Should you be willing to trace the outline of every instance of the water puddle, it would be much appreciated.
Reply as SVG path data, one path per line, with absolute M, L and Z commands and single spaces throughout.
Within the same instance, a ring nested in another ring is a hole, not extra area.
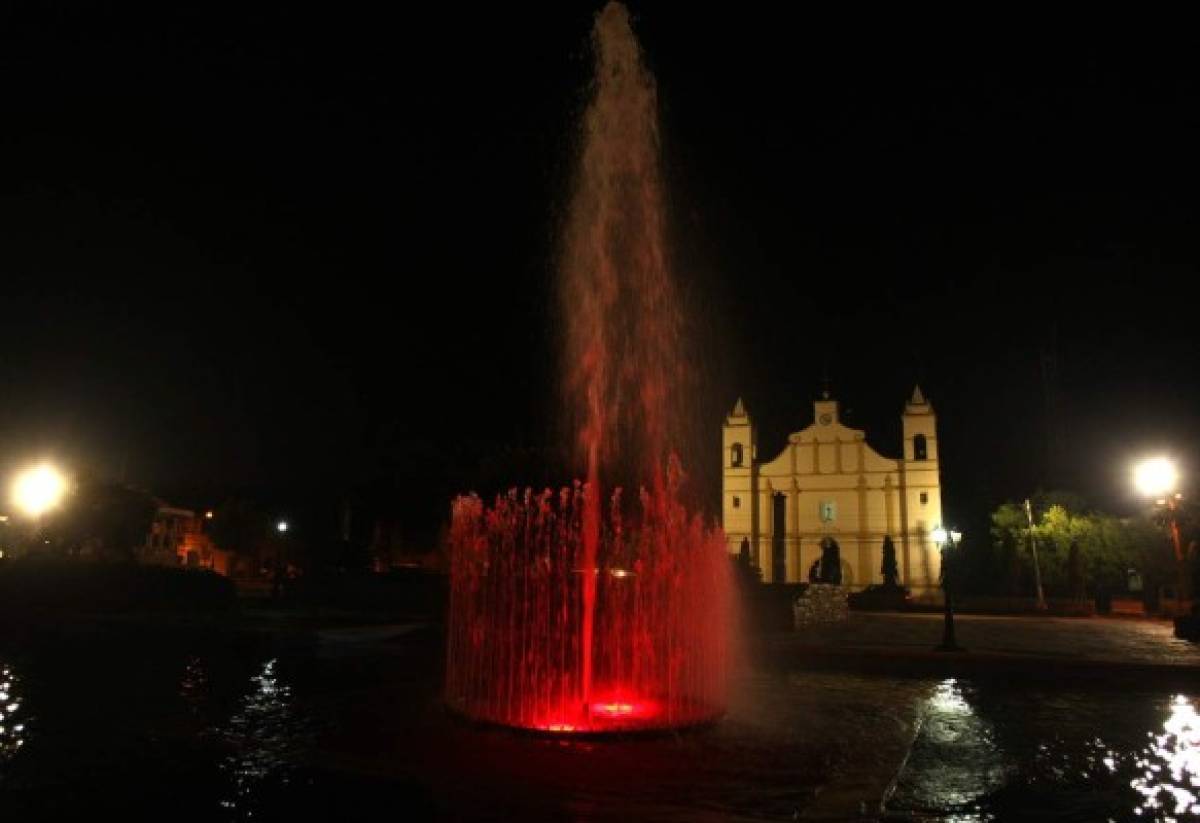
M 220 770 L 225 779 L 225 790 L 219 804 L 237 820 L 252 819 L 271 796 L 286 792 L 297 768 L 314 743 L 314 722 L 297 708 L 292 686 L 281 676 L 279 659 L 270 657 L 250 680 L 250 688 L 236 712 L 225 723 L 210 732 L 228 752 L 220 762 Z M 194 675 L 194 669 L 189 666 L 189 676 Z
M 1006 684 L 975 683 L 946 679 L 934 688 L 921 707 L 922 726 L 888 809 L 898 819 L 981 821 L 1019 819 L 1116 820 L 1182 820 L 1200 817 L 1200 725 L 1195 696 L 1119 692 L 1115 691 L 1026 689 Z
M 0 766 L 17 754 L 25 744 L 28 734 L 27 728 L 28 724 L 27 712 L 23 708 L 21 681 L 14 667 L 0 658 Z

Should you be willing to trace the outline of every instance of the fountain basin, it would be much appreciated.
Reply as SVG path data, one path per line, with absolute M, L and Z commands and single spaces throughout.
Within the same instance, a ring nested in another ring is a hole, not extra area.
M 557 493 L 510 493 L 486 508 L 475 495 L 455 500 L 451 532 L 451 592 L 445 701 L 453 710 L 475 720 L 550 734 L 609 734 L 684 727 L 712 722 L 724 713 L 727 699 L 729 619 L 732 590 L 723 537 L 664 496 L 642 495 L 642 516 L 625 521 L 615 507 L 599 542 L 598 563 L 588 575 L 581 566 L 583 509 L 587 496 L 583 483 Z

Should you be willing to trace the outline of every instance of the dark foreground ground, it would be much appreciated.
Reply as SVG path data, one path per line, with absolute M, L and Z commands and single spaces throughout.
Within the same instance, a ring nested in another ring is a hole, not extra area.
M 1200 814 L 1200 724 L 1196 718 L 1200 657 L 1195 647 L 1173 639 L 1165 622 L 961 617 L 958 636 L 973 652 L 953 657 L 931 653 L 942 624 L 930 616 L 854 615 L 846 626 L 813 634 L 770 633 L 750 642 L 727 718 L 710 728 L 649 738 L 601 741 L 551 740 L 472 725 L 446 712 L 441 704 L 442 630 L 433 620 L 355 626 L 348 617 L 245 608 L 240 614 L 209 618 L 76 619 L 0 636 L 0 819 L 341 820 L 764 820 L 873 818 L 939 820 L 1180 820 Z

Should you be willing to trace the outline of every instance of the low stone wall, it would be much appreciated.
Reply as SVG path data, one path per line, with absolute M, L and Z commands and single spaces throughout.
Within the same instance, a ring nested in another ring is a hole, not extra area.
M 848 589 L 839 585 L 814 583 L 810 585 L 803 595 L 795 600 L 793 607 L 795 629 L 800 629 L 810 626 L 838 622 L 847 620 L 849 615 L 848 598 Z

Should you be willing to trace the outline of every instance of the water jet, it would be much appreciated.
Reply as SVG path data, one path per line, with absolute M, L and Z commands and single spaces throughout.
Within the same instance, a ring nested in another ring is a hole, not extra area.
M 552 734 L 620 733 L 697 725 L 719 717 L 725 710 L 732 587 L 724 537 L 683 503 L 683 468 L 678 458 L 688 386 L 680 304 L 668 263 L 665 206 L 660 168 L 656 89 L 623 5 L 611 1 L 597 16 L 593 33 L 596 89 L 583 118 L 575 184 L 563 236 L 559 294 L 565 325 L 563 381 L 586 479 L 555 491 L 513 490 L 487 505 L 476 495 L 459 496 L 451 505 L 451 584 L 446 693 L 448 705 L 473 719 Z M 634 502 L 624 500 L 620 482 L 639 491 Z

